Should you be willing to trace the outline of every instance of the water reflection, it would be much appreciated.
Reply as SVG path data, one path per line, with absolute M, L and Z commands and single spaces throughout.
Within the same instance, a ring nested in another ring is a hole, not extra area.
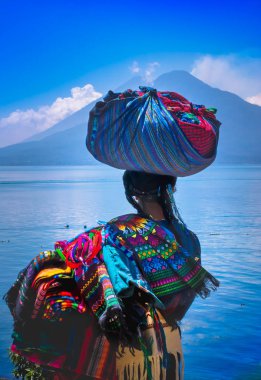
M 197 233 L 201 242 L 204 266 L 221 281 L 221 288 L 207 300 L 197 299 L 181 324 L 186 362 L 186 380 L 213 380 L 246 379 L 260 374 L 258 367 L 259 360 L 260 332 L 258 328 L 260 319 L 260 239 L 261 208 L 260 204 L 261 174 L 260 167 L 224 167 L 214 166 L 192 177 L 179 179 L 177 185 L 176 201 L 183 217 L 189 227 Z M 1 295 L 9 287 L 20 269 L 41 250 L 52 248 L 54 241 L 68 239 L 84 230 L 84 225 L 90 227 L 96 224 L 97 219 L 108 220 L 117 215 L 131 212 L 132 208 L 126 203 L 121 182 L 122 172 L 102 166 L 96 167 L 1 168 L 0 173 L 0 200 L 1 204 L 0 233 L 1 276 L 0 291 Z M 0 376 L 7 376 L 10 372 L 10 365 L 7 359 L 6 349 L 10 343 L 10 335 L 12 322 L 8 311 L 1 300 L 1 317 L 0 351 L 1 359 Z M 246 377 L 240 377 L 244 372 Z

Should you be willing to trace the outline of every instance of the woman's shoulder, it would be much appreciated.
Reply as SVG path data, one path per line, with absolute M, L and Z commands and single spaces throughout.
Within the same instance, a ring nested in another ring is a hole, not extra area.
M 155 227 L 159 232 L 159 230 L 163 230 L 163 226 L 161 225 L 159 221 L 151 219 L 145 216 L 138 214 L 130 213 L 132 214 L 126 214 L 119 216 L 116 217 L 110 220 L 105 226 L 106 227 L 117 230 L 121 231 L 132 230 L 137 232 L 141 234 L 148 233 L 151 231 L 155 232 L 154 231 Z
M 144 218 L 138 214 L 132 213 L 128 213 L 123 215 L 117 216 L 113 218 L 108 222 L 110 224 L 123 222 L 122 223 L 127 223 L 132 221 L 134 222 L 142 219 L 146 220 L 146 218 Z
M 110 220 L 105 226 L 105 228 L 106 228 L 112 231 L 112 230 L 120 232 L 134 231 L 135 232 L 141 233 L 147 230 L 153 229 L 157 223 L 154 221 L 142 216 L 138 214 L 130 213 L 132 214 L 126 214 L 118 216 Z
M 118 234 L 122 234 L 126 236 L 130 236 L 137 233 L 141 235 L 159 234 L 162 238 L 166 238 L 175 239 L 184 249 L 188 251 L 191 256 L 200 258 L 201 253 L 201 249 L 199 240 L 195 232 L 191 230 L 183 223 L 176 218 L 172 223 L 165 221 L 158 221 L 150 219 L 138 214 L 131 213 L 118 216 L 110 220 L 107 224 L 109 231 Z

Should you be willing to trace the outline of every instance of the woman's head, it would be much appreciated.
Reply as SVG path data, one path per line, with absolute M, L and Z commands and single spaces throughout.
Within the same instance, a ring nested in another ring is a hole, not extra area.
M 149 202 L 157 202 L 161 207 L 164 215 L 166 219 L 170 221 L 174 219 L 173 208 L 173 193 L 175 189 L 177 178 L 171 176 L 146 173 L 131 171 L 126 170 L 123 176 L 123 181 L 125 189 L 126 198 L 133 206 L 139 213 L 144 213 L 144 207 L 142 207 L 143 204 Z

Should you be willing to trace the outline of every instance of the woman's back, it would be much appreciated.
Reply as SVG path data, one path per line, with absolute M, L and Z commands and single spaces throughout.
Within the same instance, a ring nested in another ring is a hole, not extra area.
M 178 325 L 197 294 L 204 298 L 218 286 L 218 281 L 200 265 L 200 244 L 195 234 L 186 227 L 172 203 L 173 179 L 169 177 L 157 176 L 140 183 L 140 177 L 135 174 L 129 176 L 134 182 L 130 183 L 126 175 L 124 181 L 127 198 L 139 213 L 120 216 L 103 225 L 84 232 L 72 240 L 57 242 L 54 250 L 41 253 L 20 273 L 16 282 L 6 295 L 6 300 L 14 318 L 14 340 L 12 352 L 47 369 L 50 380 L 55 373 L 71 379 L 79 378 L 107 380 L 154 379 L 166 380 L 171 379 L 181 380 L 183 376 L 183 359 L 180 332 Z M 152 185 L 152 191 L 147 190 Z

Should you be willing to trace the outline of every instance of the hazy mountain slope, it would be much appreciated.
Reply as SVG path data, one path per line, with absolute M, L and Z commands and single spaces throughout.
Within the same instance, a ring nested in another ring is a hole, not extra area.
M 32 136 L 24 142 L 34 141 L 38 141 L 43 139 L 56 133 L 58 133 L 79 125 L 82 124 L 86 123 L 88 119 L 89 112 L 93 107 L 96 102 L 97 101 L 101 99 L 97 99 L 96 101 L 92 102 L 85 107 L 78 111 L 74 113 L 68 117 L 47 130 Z
M 239 97 L 233 94 L 216 89 L 211 87 L 184 71 L 175 71 L 162 75 L 156 79 L 154 85 L 159 90 L 171 90 L 179 92 L 190 100 L 196 103 L 202 103 L 208 106 L 213 106 L 218 108 L 217 118 L 223 123 L 220 129 L 220 141 L 217 162 L 228 163 L 261 163 L 261 151 L 258 145 L 260 138 L 261 107 L 250 104 Z M 96 162 L 88 152 L 85 147 L 85 141 L 87 129 L 87 122 L 89 105 L 81 110 L 77 117 L 82 118 L 81 122 L 77 125 L 72 125 L 72 127 L 63 131 L 57 132 L 38 141 L 22 143 L 0 149 L 0 165 L 56 165 L 63 164 L 76 165 L 92 163 Z M 119 90 L 130 88 L 137 89 L 139 79 L 130 81 L 119 88 Z M 67 127 L 79 120 L 75 117 L 74 122 L 69 122 L 66 118 Z
M 45 137 L 44 139 L 37 141 L 22 143 L 3 148 L 0 151 L 0 163 L 3 165 L 76 165 L 97 163 L 94 158 L 90 155 L 85 146 L 86 126 L 79 125 L 65 131 L 59 132 L 53 135 Z
M 36 134 L 25 141 L 24 142 L 41 140 L 46 137 L 50 136 L 54 134 L 71 128 L 75 126 L 86 125 L 88 118 L 89 112 L 93 107 L 97 101 L 102 100 L 102 98 L 100 98 L 92 102 L 85 107 L 78 111 L 74 113 L 65 119 L 43 132 Z M 138 87 L 138 86 L 142 81 L 141 77 L 137 76 L 118 87 L 115 91 L 122 91 L 126 89 L 130 86 Z

